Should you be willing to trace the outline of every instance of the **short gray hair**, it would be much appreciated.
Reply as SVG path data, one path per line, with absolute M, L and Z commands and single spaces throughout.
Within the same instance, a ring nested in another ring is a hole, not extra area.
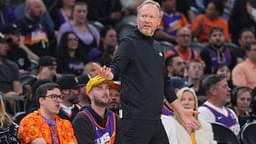
M 140 4 L 137 8 L 137 14 L 139 11 L 144 5 L 149 4 L 154 4 L 152 5 L 156 6 L 157 10 L 158 8 L 159 13 L 159 17 L 162 17 L 162 12 L 160 4 L 158 2 L 151 0 L 146 0 Z

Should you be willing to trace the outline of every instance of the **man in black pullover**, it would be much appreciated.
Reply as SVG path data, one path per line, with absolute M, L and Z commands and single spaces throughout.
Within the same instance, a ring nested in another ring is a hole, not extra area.
M 153 40 L 152 36 L 154 35 L 155 31 L 160 23 L 161 17 L 161 10 L 159 4 L 151 0 L 146 0 L 137 8 L 138 12 L 137 17 L 137 29 L 133 31 L 125 38 L 121 41 L 116 55 L 112 63 L 109 68 L 105 67 L 101 68 L 100 73 L 102 76 L 108 79 L 116 79 L 120 78 L 121 82 L 121 106 L 122 112 L 119 113 L 122 118 L 123 137 L 122 142 L 126 144 L 168 144 L 168 140 L 160 119 L 161 112 L 163 104 L 163 96 L 165 96 L 168 101 L 177 112 L 182 124 L 189 130 L 200 127 L 197 120 L 193 119 L 192 115 L 197 113 L 191 111 L 189 112 L 184 110 L 176 99 L 176 95 L 169 81 L 165 68 L 164 55 L 162 54 L 160 44 Z

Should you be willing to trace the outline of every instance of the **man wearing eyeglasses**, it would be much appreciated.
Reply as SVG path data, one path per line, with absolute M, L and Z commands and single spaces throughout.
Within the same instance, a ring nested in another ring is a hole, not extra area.
M 74 119 L 73 124 L 76 136 L 79 144 L 117 144 L 121 143 L 121 131 L 120 122 L 118 118 L 115 113 L 107 109 L 108 105 L 109 97 L 109 89 L 112 82 L 103 78 L 99 76 L 95 76 L 95 77 L 89 80 L 86 86 L 86 92 L 91 100 L 91 104 L 87 106 L 84 106 Z
M 18 133 L 20 140 L 21 144 L 28 144 L 26 143 L 39 144 L 74 144 L 78 143 L 74 135 L 73 129 L 71 123 L 67 120 L 62 119 L 59 117 L 57 115 L 60 109 L 60 105 L 63 99 L 59 87 L 56 83 L 50 82 L 40 85 L 36 92 L 37 101 L 39 104 L 39 109 L 28 115 L 22 119 Z

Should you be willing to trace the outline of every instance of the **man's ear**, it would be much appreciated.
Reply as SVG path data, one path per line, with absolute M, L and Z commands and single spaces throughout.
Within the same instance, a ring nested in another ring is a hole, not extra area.
M 38 101 L 39 101 L 39 104 L 42 104 L 44 102 L 44 98 L 40 97 Z

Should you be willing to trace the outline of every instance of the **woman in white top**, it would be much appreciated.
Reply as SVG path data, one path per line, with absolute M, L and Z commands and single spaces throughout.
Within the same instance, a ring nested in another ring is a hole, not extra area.
M 201 125 L 200 129 L 196 130 L 195 131 L 190 133 L 178 122 L 177 117 L 173 116 L 162 116 L 162 122 L 165 128 L 169 141 L 169 143 L 174 144 L 214 144 L 216 143 L 213 138 L 213 133 L 212 128 L 210 124 L 200 119 L 199 120 L 199 121 Z M 198 106 L 197 97 L 193 89 L 185 87 L 185 88 L 180 89 L 177 93 L 177 97 L 181 102 L 185 109 L 192 109 L 197 111 Z

